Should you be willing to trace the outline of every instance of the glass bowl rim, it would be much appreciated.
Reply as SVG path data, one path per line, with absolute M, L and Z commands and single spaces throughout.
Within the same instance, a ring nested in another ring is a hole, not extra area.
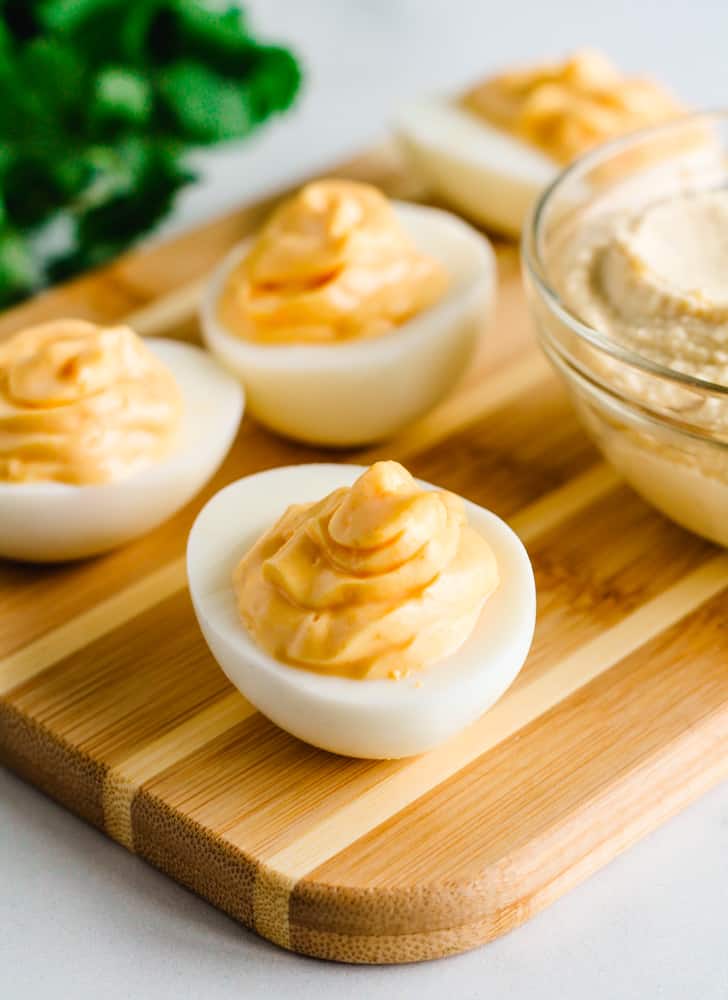
M 548 210 L 553 200 L 563 187 L 587 171 L 653 136 L 661 136 L 694 123 L 717 121 L 728 126 L 728 108 L 687 113 L 656 126 L 645 127 L 601 144 L 575 160 L 559 173 L 541 193 L 529 213 L 521 239 L 521 255 L 526 268 L 540 295 L 558 319 L 591 345 L 618 361 L 651 375 L 706 393 L 728 398 L 728 386 L 672 369 L 618 344 L 581 320 L 567 307 L 547 277 L 541 252 L 542 232 Z

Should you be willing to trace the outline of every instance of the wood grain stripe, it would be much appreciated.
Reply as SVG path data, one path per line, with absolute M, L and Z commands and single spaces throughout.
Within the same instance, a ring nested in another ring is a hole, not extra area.
M 294 907 L 288 935 L 294 951 L 361 962 L 415 961 L 458 952 L 516 928 L 716 784 L 728 774 L 728 733 L 725 712 L 716 714 L 701 727 L 690 727 L 662 753 L 647 758 L 627 775 L 621 775 L 591 799 L 579 814 L 560 821 L 537 839 L 522 841 L 513 851 L 479 868 L 478 889 L 464 910 L 471 918 L 461 922 L 412 926 L 412 913 L 402 901 L 396 911 L 406 930 L 362 927 L 356 931 L 337 923 L 335 909 L 327 926 L 303 920 Z M 661 789 L 655 810 L 644 811 L 644 791 Z M 426 912 L 438 913 L 438 905 L 429 905 Z M 328 874 L 321 873 L 321 882 L 327 887 Z M 679 772 L 681 781 L 673 780 Z
M 353 458 L 358 464 L 369 464 L 382 459 L 393 458 L 404 461 L 443 441 L 456 432 L 460 432 L 497 410 L 516 397 L 531 390 L 542 381 L 554 377 L 544 357 L 539 353 L 530 353 L 523 359 L 510 364 L 492 377 L 492 382 L 485 388 L 482 383 L 477 383 L 449 398 L 425 417 L 411 425 L 409 429 L 390 443 L 360 452 Z
M 65 624 L 49 632 L 0 661 L 0 696 L 5 696 L 14 688 L 37 676 L 50 666 L 130 620 L 141 612 L 180 590 L 186 583 L 185 558 L 179 558 L 78 615 Z
M 206 278 L 190 283 L 154 300 L 150 304 L 132 312 L 125 319 L 125 323 L 132 327 L 140 336 L 161 336 L 183 325 L 194 317 L 206 280 Z
M 598 463 L 562 486 L 553 490 L 515 514 L 510 520 L 510 525 L 525 543 L 563 523 L 573 515 L 584 509 L 613 489 L 621 482 L 619 475 L 613 468 L 605 463 Z
M 207 707 L 185 722 L 161 737 L 151 742 L 107 772 L 104 781 L 102 797 L 106 832 L 130 850 L 134 850 L 131 814 L 133 799 L 141 785 L 214 739 L 254 713 L 255 709 L 239 692 L 233 691 Z
M 484 717 L 440 750 L 416 759 L 314 826 L 293 842 L 265 859 L 266 865 L 287 880 L 301 878 L 449 777 L 571 695 L 728 586 L 728 552 L 713 558 L 562 661 L 552 670 L 514 686 Z M 232 828 L 225 833 L 225 839 L 234 839 L 236 829 Z
M 585 877 L 625 846 L 624 830 L 635 821 L 637 837 L 664 819 L 666 802 L 671 796 L 677 809 L 728 772 L 728 673 L 723 669 L 728 655 L 728 634 L 720 625 L 726 595 L 724 591 L 529 725 L 298 882 L 291 903 L 291 935 L 295 948 L 299 927 L 375 936 L 453 927 L 516 908 L 525 920 L 535 897 L 545 903 L 570 887 L 569 872 Z M 381 907 L 368 906 L 367 889 L 380 893 Z

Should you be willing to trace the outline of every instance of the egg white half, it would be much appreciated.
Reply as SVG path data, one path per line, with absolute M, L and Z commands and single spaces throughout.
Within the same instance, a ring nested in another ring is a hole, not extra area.
M 234 685 L 264 714 L 282 728 L 310 744 L 344 755 L 368 758 L 395 758 L 418 754 L 436 747 L 479 717 L 510 686 L 525 660 L 533 637 L 536 606 L 534 577 L 528 555 L 518 537 L 501 519 L 479 506 L 465 502 L 470 525 L 487 539 L 495 554 L 501 575 L 500 585 L 487 601 L 472 635 L 454 655 L 405 679 L 356 680 L 318 674 L 283 664 L 265 653 L 251 638 L 239 618 L 232 583 L 233 569 L 246 551 L 280 516 L 290 503 L 316 501 L 338 487 L 351 485 L 364 469 L 353 465 L 317 464 L 278 468 L 243 478 L 220 491 L 201 511 L 191 531 L 187 549 L 188 582 L 197 618 L 213 655 Z
M 148 338 L 144 342 L 172 373 L 182 391 L 184 410 L 176 449 L 163 460 L 121 481 L 90 485 L 71 485 L 53 482 L 0 483 L 0 557 L 41 562 L 49 562 L 80 558 L 106 551 L 153 529 L 186 504 L 212 477 L 228 451 L 238 429 L 244 406 L 244 395 L 238 382 L 201 348 L 166 339 Z
M 556 162 L 534 148 L 445 99 L 432 98 L 419 101 L 401 109 L 395 121 L 396 131 L 423 181 L 459 211 L 475 221 L 511 236 L 519 234 L 533 204 L 540 193 L 557 175 L 560 169 Z
M 206 346 L 245 383 L 249 412 L 262 423 L 285 436 L 310 443 L 329 446 L 360 446 L 387 438 L 434 406 L 464 371 L 489 320 L 495 300 L 495 258 L 489 242 L 474 229 L 448 213 L 416 205 L 394 203 L 399 220 L 419 248 L 441 262 L 450 276 L 451 284 L 443 299 L 396 329 L 376 337 L 329 345 L 265 345 L 244 340 L 225 329 L 217 318 L 218 297 L 230 273 L 249 251 L 253 240 L 246 240 L 228 255 L 212 277 L 201 303 L 201 323 Z

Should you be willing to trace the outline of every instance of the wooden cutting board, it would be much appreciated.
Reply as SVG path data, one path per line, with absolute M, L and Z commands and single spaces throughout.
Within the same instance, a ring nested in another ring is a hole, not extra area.
M 418 758 L 388 762 L 356 761 L 318 751 L 277 730 L 232 688 L 210 656 L 196 625 L 186 589 L 183 556 L 188 529 L 204 501 L 227 482 L 262 468 L 321 458 L 321 453 L 277 439 L 247 419 L 222 470 L 202 496 L 155 533 L 105 557 L 69 566 L 42 569 L 0 562 L 0 759 L 83 818 L 266 938 L 300 953 L 347 961 L 384 963 L 432 958 L 468 949 L 518 925 L 728 774 L 728 555 L 664 520 L 618 480 L 580 429 L 564 390 L 540 355 L 529 327 L 514 247 L 498 248 L 501 285 L 497 321 L 460 389 L 434 413 L 382 448 L 349 456 L 359 462 L 386 455 L 404 461 L 415 474 L 462 494 L 507 518 L 529 547 L 536 574 L 540 611 L 533 650 L 516 684 L 488 714 L 442 749 Z M 226 248 L 257 224 L 267 208 L 257 204 L 161 246 L 133 254 L 108 268 L 14 310 L 0 319 L 0 335 L 43 317 L 73 314 L 106 321 L 127 317 L 142 332 L 194 338 L 197 284 Z M 361 158 L 344 172 L 379 183 L 392 194 L 415 194 L 396 159 L 386 149 Z

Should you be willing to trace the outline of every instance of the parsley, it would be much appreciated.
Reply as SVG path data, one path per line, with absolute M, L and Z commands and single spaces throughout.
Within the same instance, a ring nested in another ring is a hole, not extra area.
M 289 50 L 256 41 L 239 5 L 212 0 L 0 0 L 0 304 L 9 304 L 52 282 L 109 260 L 158 223 L 169 210 L 179 189 L 196 178 L 187 165 L 187 152 L 194 147 L 244 137 L 269 118 L 289 108 L 300 86 L 300 68 Z

